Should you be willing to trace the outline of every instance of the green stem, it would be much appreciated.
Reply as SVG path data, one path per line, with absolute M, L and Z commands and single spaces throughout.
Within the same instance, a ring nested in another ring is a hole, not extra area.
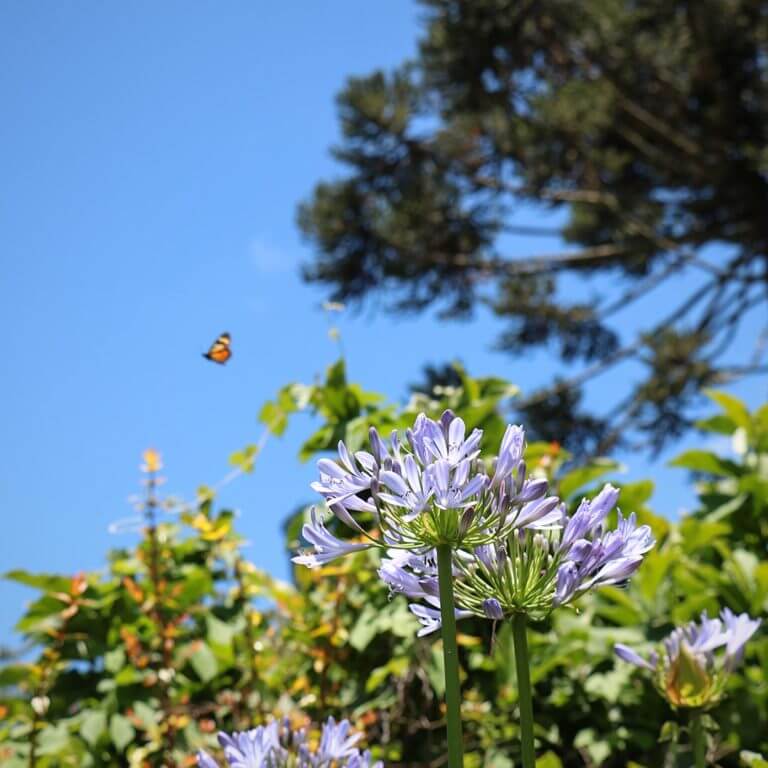
M 463 751 L 458 657 L 456 633 L 455 607 L 453 589 L 452 554 L 450 545 L 444 544 L 437 547 L 437 557 L 444 660 L 448 759 L 448 768 L 463 768 Z
M 695 768 L 706 768 L 706 751 L 705 736 L 702 721 L 701 712 L 698 710 L 692 710 L 690 714 L 690 739 L 694 757 L 694 762 Z
M 512 627 L 515 652 L 520 720 L 522 762 L 523 768 L 535 768 L 534 734 L 532 730 L 534 726 L 527 640 L 527 618 L 525 613 L 515 613 L 512 619 Z

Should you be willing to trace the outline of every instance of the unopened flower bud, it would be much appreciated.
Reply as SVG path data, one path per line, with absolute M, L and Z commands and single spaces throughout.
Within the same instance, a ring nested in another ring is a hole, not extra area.
M 674 706 L 695 707 L 701 707 L 714 702 L 719 694 L 714 677 L 709 674 L 706 668 L 704 659 L 700 659 L 688 646 L 686 642 L 682 642 L 677 656 L 672 662 L 667 672 L 664 688 L 667 698 Z
M 515 477 L 516 489 L 516 493 L 520 493 L 523 487 L 525 481 L 527 468 L 524 460 L 521 460 L 518 464 Z
M 498 600 L 494 598 L 490 598 L 483 601 L 483 610 L 487 618 L 495 620 L 502 620 L 504 616 L 503 608 Z
M 48 696 L 36 696 L 32 698 L 30 703 L 35 713 L 42 718 L 47 712 L 50 705 L 50 700 Z
M 476 516 L 476 511 L 474 507 L 468 507 L 463 513 L 460 519 L 459 528 L 459 538 L 463 538 L 467 533 L 471 526 Z
M 158 676 L 161 681 L 167 685 L 174 679 L 175 675 L 175 670 L 171 668 L 163 668 L 158 671 Z

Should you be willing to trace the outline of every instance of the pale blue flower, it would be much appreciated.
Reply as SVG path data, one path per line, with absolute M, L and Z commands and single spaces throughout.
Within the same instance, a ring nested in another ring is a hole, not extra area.
M 492 486 L 499 486 L 517 471 L 523 461 L 525 442 L 525 434 L 522 426 L 508 425 L 501 443 L 498 456 L 494 464 Z
M 745 644 L 759 628 L 761 622 L 750 618 L 746 613 L 735 615 L 726 607 L 719 618 L 710 618 L 704 611 L 699 622 L 693 621 L 672 631 L 663 641 L 659 652 L 653 650 L 646 659 L 631 648 L 623 644 L 615 644 L 614 649 L 618 657 L 627 662 L 653 673 L 653 682 L 660 694 L 676 707 L 708 708 L 718 703 L 724 693 L 727 680 L 733 669 L 743 656 Z
M 490 619 L 496 620 L 500 620 L 504 618 L 504 612 L 500 602 L 495 598 L 487 598 L 482 603 L 485 616 Z
M 658 660 L 658 653 L 652 652 L 648 659 L 643 658 L 640 654 L 625 644 L 618 643 L 614 645 L 614 650 L 617 656 L 623 660 L 638 667 L 644 668 L 650 671 L 655 671 Z
M 534 619 L 543 619 L 557 606 L 566 604 L 585 591 L 605 585 L 625 583 L 636 570 L 654 543 L 650 527 L 638 525 L 634 515 L 625 518 L 619 514 L 617 528 L 604 531 L 605 519 L 617 500 L 619 491 L 608 485 L 591 501 L 585 499 L 571 518 L 557 497 L 546 497 L 525 503 L 507 514 L 507 533 L 472 549 L 459 549 L 454 552 L 454 588 L 456 604 L 463 614 L 498 620 L 524 612 Z M 395 571 L 398 582 L 397 590 L 428 605 L 410 609 L 433 631 L 439 627 L 438 600 L 435 591 L 426 599 L 423 578 L 425 572 L 423 564 L 404 558 Z M 496 492 L 503 497 L 504 482 Z M 392 575 L 383 577 L 392 584 Z
M 197 765 L 201 768 L 219 768 L 219 767 L 215 760 L 207 753 L 203 750 L 199 750 L 197 754 Z
M 337 721 L 330 717 L 322 727 L 320 740 L 316 749 L 310 749 L 305 729 L 292 730 L 288 721 L 275 722 L 244 732 L 237 732 L 232 734 L 218 733 L 218 739 L 223 749 L 228 768 L 382 768 L 382 762 L 372 762 L 370 751 L 360 752 L 356 745 L 363 736 L 352 732 L 348 720 Z M 219 768 L 218 763 L 202 749 L 196 756 L 199 768 Z
M 423 627 L 417 632 L 417 636 L 421 637 L 433 633 L 441 628 L 441 616 L 440 601 L 438 597 L 434 596 L 425 596 L 424 601 L 428 604 L 418 603 L 414 603 L 409 605 L 410 610 L 419 620 Z M 457 620 L 470 617 L 473 612 L 459 608 L 455 608 L 455 615 Z
M 431 596 L 436 596 L 439 590 L 435 550 L 433 550 L 424 555 L 420 555 L 404 550 L 389 550 L 387 558 L 383 559 L 378 572 L 383 581 L 389 586 L 392 593 L 400 593 L 408 595 L 412 599 L 425 599 Z
M 728 636 L 726 648 L 726 662 L 730 668 L 742 660 L 745 644 L 759 628 L 761 621 L 757 619 L 752 619 L 745 613 L 735 615 L 727 607 L 721 611 L 721 616 L 726 628 Z
M 339 557 L 358 551 L 367 549 L 370 545 L 366 543 L 354 543 L 339 539 L 331 534 L 327 529 L 318 514 L 316 508 L 312 507 L 311 512 L 311 522 L 302 527 L 302 537 L 313 546 L 313 550 L 304 554 L 295 556 L 292 562 L 312 568 L 319 567 Z
M 320 479 L 311 486 L 324 497 L 332 512 L 346 525 L 367 539 L 348 551 L 371 547 L 398 547 L 424 553 L 443 542 L 455 547 L 480 545 L 517 528 L 551 528 L 559 525 L 561 516 L 558 499 L 546 497 L 547 481 L 540 478 L 528 479 L 523 459 L 524 433 L 522 427 L 509 425 L 503 437 L 491 480 L 479 459 L 482 431 L 475 428 L 468 436 L 464 421 L 447 410 L 437 421 L 419 413 L 403 444 L 395 431 L 386 442 L 373 427 L 370 431 L 370 452 L 360 451 L 351 456 L 343 442 L 338 445 L 338 461 L 323 458 L 318 463 Z M 315 548 L 315 553 L 300 555 L 294 562 L 314 567 L 346 553 L 343 545 L 314 521 L 304 528 L 304 539 Z M 369 535 L 359 519 L 360 512 L 379 529 L 377 535 Z
M 594 499 L 582 501 L 574 515 L 566 521 L 561 541 L 556 551 L 559 563 L 555 600 L 555 604 L 564 604 L 578 594 L 592 588 L 625 582 L 637 569 L 645 556 L 655 543 L 650 527 L 646 525 L 638 526 L 634 513 L 625 519 L 619 512 L 617 529 L 603 533 L 603 526 L 606 516 L 615 505 L 619 494 L 614 487 L 607 484 Z
M 360 733 L 350 733 L 350 724 L 346 719 L 336 723 L 333 717 L 329 717 L 323 728 L 316 758 L 321 762 L 341 761 L 360 754 L 355 745 L 364 736 Z
M 228 734 L 221 732 L 217 735 L 229 768 L 271 768 L 283 754 L 279 739 L 278 726 L 277 721 L 265 726 L 260 726 L 249 731 Z M 216 768 L 216 764 L 212 757 L 203 751 L 197 754 L 198 764 L 202 768 Z

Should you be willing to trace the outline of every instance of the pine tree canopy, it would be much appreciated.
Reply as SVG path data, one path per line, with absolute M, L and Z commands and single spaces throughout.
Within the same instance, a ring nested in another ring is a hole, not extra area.
M 500 318 L 499 348 L 521 356 L 539 345 L 553 350 L 568 367 L 563 377 L 520 403 L 526 418 L 540 437 L 568 433 L 583 450 L 606 450 L 624 441 L 658 450 L 691 425 L 691 414 L 702 388 L 766 370 L 764 316 L 768 268 L 768 3 L 758 0 L 582 0 L 421 0 L 423 28 L 416 57 L 393 71 L 351 78 L 337 98 L 343 139 L 333 152 L 344 168 L 339 179 L 319 183 L 299 212 L 299 222 L 317 254 L 304 271 L 307 280 L 328 286 L 332 299 L 359 303 L 380 295 L 391 311 L 419 311 L 435 306 L 447 317 L 466 317 L 482 305 Z M 602 372 L 633 360 L 642 370 L 599 415 L 580 408 L 581 388 Z M 676 300 L 629 335 L 622 330 L 621 311 L 674 283 Z M 748 324 L 756 344 L 746 357 L 735 359 L 732 343 Z M 531 252 L 531 238 L 539 236 L 561 246 Z M 571 290 L 591 276 L 599 276 L 601 289 Z M 542 226 L 531 226 L 531 205 L 541 212 Z

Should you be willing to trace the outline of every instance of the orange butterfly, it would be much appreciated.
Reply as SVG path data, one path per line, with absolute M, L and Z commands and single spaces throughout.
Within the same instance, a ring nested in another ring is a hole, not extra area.
M 209 349 L 207 353 L 203 353 L 203 357 L 216 363 L 223 365 L 229 360 L 232 354 L 230 346 L 231 340 L 230 334 L 225 332 L 218 336 Z

